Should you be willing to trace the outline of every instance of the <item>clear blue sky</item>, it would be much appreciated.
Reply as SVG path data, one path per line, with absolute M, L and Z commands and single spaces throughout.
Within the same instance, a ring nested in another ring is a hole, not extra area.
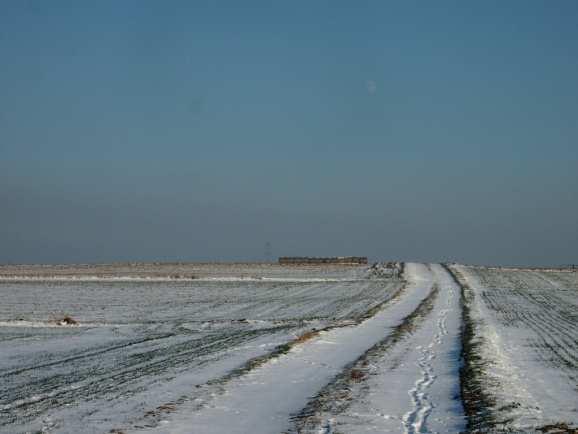
M 367 255 L 371 258 L 513 264 L 578 263 L 578 1 L 545 1 L 292 1 L 4 1 L 0 4 L 0 262 L 101 262 L 131 260 L 262 260 L 266 241 L 271 242 L 273 255 Z

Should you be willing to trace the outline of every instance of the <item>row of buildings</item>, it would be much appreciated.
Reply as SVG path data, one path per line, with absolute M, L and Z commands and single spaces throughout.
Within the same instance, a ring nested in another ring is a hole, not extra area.
M 368 264 L 368 257 L 346 256 L 348 257 L 279 257 L 278 261 L 280 265 L 291 265 L 314 264 L 330 264 L 353 265 L 359 265 Z

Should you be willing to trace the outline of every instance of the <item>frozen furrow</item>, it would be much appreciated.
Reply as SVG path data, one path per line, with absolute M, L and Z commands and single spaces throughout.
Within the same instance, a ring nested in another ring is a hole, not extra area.
M 561 366 L 566 366 L 572 369 L 578 368 L 578 356 L 577 347 L 574 342 L 570 343 L 564 339 L 560 330 L 553 326 L 547 321 L 541 321 L 537 315 L 526 314 L 524 322 L 535 334 L 540 342 L 548 348 L 554 358 L 558 360 Z
M 26 367 L 26 372 L 19 370 L 11 370 L 1 374 L 2 388 L 0 392 L 0 426 L 14 424 L 7 432 L 17 432 L 16 426 L 34 427 L 36 418 L 46 413 L 56 412 L 74 403 L 117 400 L 137 396 L 161 378 L 171 379 L 184 370 L 192 371 L 203 369 L 203 366 L 224 357 L 227 351 L 257 342 L 267 342 L 273 339 L 289 339 L 292 330 L 284 328 L 226 331 L 195 336 L 173 334 L 152 340 L 128 341 L 125 345 L 117 344 L 97 352 L 89 352 L 75 356 L 73 351 L 68 357 L 44 365 L 39 357 L 36 365 L 32 364 Z
M 356 281 L 322 282 L 276 282 L 260 281 L 204 282 L 200 281 L 155 283 L 116 282 L 60 283 L 50 282 L 0 283 L 0 295 L 3 301 L 0 305 L 0 326 L 24 325 L 55 326 L 60 318 L 67 314 L 78 321 L 81 327 L 87 324 L 124 324 L 180 322 L 184 319 L 197 322 L 213 320 L 281 320 L 332 318 L 342 319 L 362 316 L 370 307 L 380 303 L 395 292 L 400 283 L 398 279 L 368 279 Z M 51 299 L 44 298 L 48 292 Z

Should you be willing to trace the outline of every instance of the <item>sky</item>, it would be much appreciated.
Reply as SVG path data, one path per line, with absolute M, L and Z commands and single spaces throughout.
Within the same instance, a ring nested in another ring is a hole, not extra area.
M 443 1 L 145 1 L 7 0 L 0 2 L 0 263 L 83 263 L 129 261 L 257 261 L 267 259 L 267 242 L 273 258 L 285 255 L 363 255 L 375 260 L 450 261 L 481 264 L 553 265 L 578 263 L 578 4 L 575 0 Z

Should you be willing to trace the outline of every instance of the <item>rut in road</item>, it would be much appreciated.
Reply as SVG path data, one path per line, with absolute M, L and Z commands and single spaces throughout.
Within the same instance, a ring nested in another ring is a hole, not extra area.
M 445 308 L 439 311 L 437 322 L 437 331 L 433 341 L 425 347 L 418 347 L 421 352 L 421 356 L 417 362 L 421 370 L 421 377 L 416 381 L 415 386 L 409 393 L 412 400 L 413 409 L 406 414 L 403 419 L 404 425 L 404 432 L 408 434 L 413 434 L 426 432 L 427 424 L 427 419 L 431 412 L 435 403 L 431 402 L 428 391 L 435 381 L 437 376 L 432 362 L 436 357 L 438 351 L 438 347 L 442 344 L 444 337 L 448 335 L 447 322 L 448 313 L 450 312 L 453 301 L 456 296 L 454 288 L 450 286 L 447 290 L 448 294 Z

